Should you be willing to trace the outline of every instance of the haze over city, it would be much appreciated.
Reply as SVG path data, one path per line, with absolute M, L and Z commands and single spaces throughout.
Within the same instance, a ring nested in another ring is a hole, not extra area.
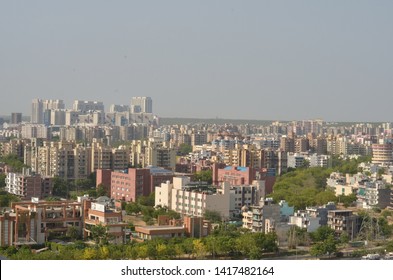
M 154 101 L 154 113 L 162 117 L 176 117 L 287 120 L 321 118 L 327 121 L 391 121 L 392 87 L 392 1 L 249 1 L 245 2 L 235 1 L 115 1 L 6 1 L 0 5 L 0 89 L 1 95 L 0 116 L 20 111 L 25 115 L 31 115 L 31 102 L 32 98 L 63 99 L 69 109 L 74 99 L 103 101 L 107 109 L 112 104 L 129 104 L 132 96 L 151 96 Z

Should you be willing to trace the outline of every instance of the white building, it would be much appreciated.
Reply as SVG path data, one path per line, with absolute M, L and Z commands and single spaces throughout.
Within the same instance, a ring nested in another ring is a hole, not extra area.
M 104 112 L 104 106 L 103 102 L 97 101 L 85 101 L 75 100 L 73 104 L 73 109 L 74 111 L 78 111 L 84 114 L 90 111 L 100 111 Z
M 288 153 L 287 156 L 287 167 L 290 168 L 297 168 L 302 167 L 306 159 L 306 155 L 301 154 L 297 153 Z
M 131 102 L 131 107 L 130 105 L 131 111 L 131 113 L 153 113 L 152 106 L 152 101 L 151 97 L 132 97 Z
M 168 182 L 160 184 L 162 185 L 155 188 L 155 205 L 167 206 L 170 209 L 182 214 L 199 216 L 203 216 L 206 210 L 219 212 L 223 219 L 228 219 L 230 216 L 230 186 L 226 184 L 220 189 L 213 188 L 205 184 L 197 183 L 191 183 L 188 177 L 175 177 L 172 185 Z
M 303 210 L 299 210 L 292 216 L 290 216 L 289 225 L 294 225 L 298 227 L 303 229 L 307 229 L 307 232 L 313 232 L 317 230 L 320 226 L 320 217 L 311 216 L 309 212 Z

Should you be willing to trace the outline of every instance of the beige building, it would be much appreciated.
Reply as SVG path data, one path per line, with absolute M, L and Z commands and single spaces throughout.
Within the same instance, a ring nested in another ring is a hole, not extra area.
M 173 184 L 168 183 L 162 183 L 161 186 L 155 188 L 155 205 L 167 206 L 170 209 L 182 214 L 187 215 L 203 216 L 206 210 L 215 211 L 219 212 L 223 219 L 228 219 L 230 216 L 230 188 L 228 184 L 226 184 L 221 188 L 212 188 L 204 184 L 191 183 L 188 177 L 175 177 L 173 180 Z
M 165 145 L 165 144 L 166 143 L 149 141 L 148 148 L 147 146 L 146 153 L 146 157 L 145 155 L 146 160 L 144 168 L 145 167 L 150 165 L 153 166 L 157 166 L 162 167 L 168 169 L 175 170 L 176 160 L 176 150 L 173 148 Z
M 111 243 L 119 244 L 123 244 L 125 240 L 125 233 L 124 228 L 128 225 L 123 220 L 122 211 L 118 211 L 111 207 L 112 202 L 109 198 L 105 197 L 99 197 L 96 201 L 92 201 L 87 199 L 83 200 L 84 216 L 84 222 L 83 235 L 84 239 L 88 238 L 92 233 L 92 228 L 98 225 L 103 226 L 107 228 L 107 233 L 109 234 Z

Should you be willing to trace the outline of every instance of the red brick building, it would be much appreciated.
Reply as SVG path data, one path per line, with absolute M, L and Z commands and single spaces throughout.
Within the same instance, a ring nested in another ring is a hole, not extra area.
M 174 173 L 165 169 L 156 167 L 149 167 L 147 168 L 129 168 L 123 172 L 115 171 L 108 172 L 105 170 L 97 170 L 97 187 L 100 183 L 104 184 L 110 181 L 110 197 L 117 200 L 123 200 L 129 202 L 136 201 L 137 197 L 142 196 L 146 196 L 153 192 L 156 186 L 158 186 L 162 183 L 168 181 L 173 182 Z

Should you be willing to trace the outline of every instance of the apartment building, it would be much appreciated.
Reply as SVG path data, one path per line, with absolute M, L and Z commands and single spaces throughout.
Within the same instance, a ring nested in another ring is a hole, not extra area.
M 153 191 L 155 187 L 166 181 L 172 181 L 174 173 L 163 168 L 150 166 L 146 168 L 129 168 L 122 171 L 115 171 L 111 172 L 107 171 L 101 171 L 97 172 L 97 186 L 101 183 L 108 184 L 110 179 L 110 190 L 111 198 L 118 200 L 123 200 L 129 202 L 135 201 L 140 196 L 147 196 Z
M 306 229 L 308 233 L 309 232 L 313 232 L 315 231 L 321 226 L 320 223 L 321 217 L 311 215 L 308 211 L 304 210 L 297 210 L 299 211 L 295 212 L 293 216 L 290 216 L 289 223 L 291 225 L 297 226 L 298 227 L 302 229 Z
M 169 182 L 163 183 L 159 186 L 155 188 L 155 206 L 159 205 L 168 207 L 168 208 L 184 215 L 193 215 L 202 217 L 206 210 L 217 211 L 223 219 L 230 219 L 230 186 L 227 184 L 223 184 L 222 188 L 215 188 L 203 182 L 191 182 L 188 177 L 175 177 L 172 184 Z
M 354 237 L 357 235 L 360 229 L 360 217 L 356 215 L 353 214 L 353 211 L 349 210 L 331 210 L 329 211 L 328 212 L 328 219 L 327 224 L 331 229 L 335 230 L 336 234 L 340 235 L 341 233 L 346 232 L 349 236 Z
M 110 237 L 110 242 L 117 244 L 123 244 L 125 241 L 125 233 L 124 229 L 127 225 L 127 223 L 123 222 L 123 218 L 122 211 L 118 211 L 114 209 L 113 201 L 107 197 L 101 197 L 94 201 L 87 199 L 83 199 L 83 222 L 83 238 L 86 239 L 92 236 L 92 228 L 98 225 L 103 226 L 107 228 L 107 232 Z
M 393 163 L 393 145 L 389 143 L 385 143 L 387 144 L 373 144 L 372 147 L 372 163 L 379 164 L 389 164 Z
M 150 166 L 157 166 L 172 170 L 175 170 L 176 162 L 176 149 L 171 147 L 165 146 L 164 146 L 162 142 L 159 142 L 149 141 L 148 146 L 145 150 L 145 161 L 143 167 Z
M 54 185 L 52 177 L 42 177 L 41 175 L 32 173 L 30 169 L 23 169 L 21 173 L 8 173 L 5 182 L 5 191 L 12 194 L 16 195 L 23 199 L 31 199 L 32 197 L 36 197 L 41 199 L 48 196 L 52 195 L 53 187 Z
M 66 108 L 65 107 L 63 100 L 50 100 L 34 99 L 33 98 L 32 103 L 31 124 L 44 124 L 49 125 L 50 123 L 50 114 L 51 110 L 62 109 Z
M 281 219 L 281 212 L 279 204 L 274 204 L 272 198 L 268 198 L 264 199 L 261 199 L 259 205 L 255 205 L 248 207 L 246 206 L 242 208 L 242 214 L 243 218 L 242 220 L 243 224 L 243 228 L 247 228 L 253 232 L 261 232 L 268 233 L 274 231 L 276 224 L 280 223 Z

